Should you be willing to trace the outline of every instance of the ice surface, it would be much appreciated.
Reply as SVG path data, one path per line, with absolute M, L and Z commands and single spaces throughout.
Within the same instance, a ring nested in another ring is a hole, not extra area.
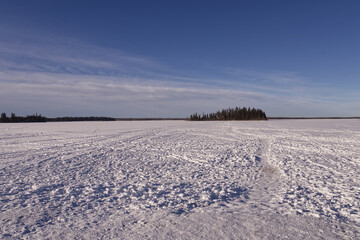
M 360 239 L 360 120 L 272 120 L 257 122 L 196 122 L 176 121 L 43 123 L 21 124 L 0 124 L 0 239 L 7 239 L 165 239 Z

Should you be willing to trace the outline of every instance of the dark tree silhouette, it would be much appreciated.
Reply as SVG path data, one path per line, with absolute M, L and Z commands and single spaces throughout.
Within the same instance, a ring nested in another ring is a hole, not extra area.
M 12 122 L 10 123 L 19 122 L 46 122 L 50 121 L 50 122 L 71 121 L 113 121 L 117 120 L 115 118 L 105 117 L 94 117 L 96 116 L 88 117 L 65 117 L 51 118 L 47 118 L 43 116 L 40 114 L 29 115 L 25 117 L 20 116 L 16 116 L 15 113 L 11 113 L 11 117 L 7 117 L 6 113 L 2 113 L 1 115 L 0 122 Z
M 1 120 L 0 118 L 1 122 L 7 122 L 8 119 L 6 113 L 2 113 L 1 116 Z
M 188 120 L 193 121 L 204 121 L 225 120 L 267 120 L 266 114 L 260 109 L 251 108 L 249 107 L 248 109 L 244 107 L 242 108 L 235 107 L 237 108 L 232 108 L 224 109 L 215 113 L 204 114 L 204 113 L 201 115 L 197 113 L 191 114 Z

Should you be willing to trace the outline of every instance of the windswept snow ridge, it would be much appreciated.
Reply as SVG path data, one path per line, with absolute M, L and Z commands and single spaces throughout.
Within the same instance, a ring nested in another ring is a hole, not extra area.
M 359 239 L 360 213 L 360 120 L 283 120 L 262 122 L 195 122 L 173 121 L 131 122 L 111 122 L 8 124 L 0 124 L 0 239 L 40 239 L 44 238 L 87 239 L 115 238 L 122 239 L 190 239 L 240 239 Z

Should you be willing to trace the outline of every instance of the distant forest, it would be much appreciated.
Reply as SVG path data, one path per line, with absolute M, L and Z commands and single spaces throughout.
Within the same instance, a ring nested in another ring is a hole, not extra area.
M 51 118 L 47 118 L 47 121 L 52 122 L 50 121 L 56 122 L 73 121 L 113 121 L 117 120 L 115 118 L 105 117 L 98 117 L 93 116 L 89 117 L 65 117 Z
M 209 113 L 207 114 L 203 113 L 202 115 L 197 113 L 192 114 L 188 119 L 188 120 L 193 121 L 201 121 L 232 120 L 267 120 L 266 114 L 261 109 L 257 109 L 253 108 L 252 109 L 244 107 L 243 108 L 235 107 L 237 108 L 232 108 L 224 109 L 215 113 Z
M 8 117 L 5 112 L 1 114 L 0 122 L 4 123 L 31 122 L 54 122 L 75 121 L 113 121 L 117 120 L 115 118 L 105 117 L 93 117 L 95 116 L 87 117 L 67 117 L 49 118 L 45 117 L 40 114 L 29 115 L 25 117 L 21 116 L 17 116 L 13 113 Z
M 6 123 L 9 122 L 13 122 L 11 123 L 18 122 L 46 122 L 46 117 L 45 117 L 40 114 L 41 115 L 36 114 L 32 115 L 29 115 L 25 117 L 19 116 L 17 116 L 13 113 L 12 112 L 10 117 L 8 117 L 5 112 L 1 114 L 0 122 Z

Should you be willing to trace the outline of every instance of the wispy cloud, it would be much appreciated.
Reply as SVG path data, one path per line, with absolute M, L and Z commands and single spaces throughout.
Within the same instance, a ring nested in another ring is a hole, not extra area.
M 239 68 L 225 68 L 224 71 L 229 74 L 238 77 L 245 77 L 249 79 L 249 81 L 254 81 L 266 83 L 287 84 L 305 84 L 304 80 L 295 73 L 293 72 L 262 72 L 250 70 L 246 70 Z
M 295 73 L 283 72 L 270 73 L 232 68 L 219 68 L 209 69 L 208 76 L 213 72 L 218 77 L 206 77 L 200 72 L 193 74 L 186 73 L 183 69 L 172 69 L 152 58 L 139 56 L 134 56 L 115 49 L 109 49 L 70 39 L 63 39 L 46 36 L 25 36 L 20 34 L 15 42 L 0 38 L 0 108 L 4 111 L 14 111 L 20 114 L 27 114 L 37 111 L 49 116 L 68 115 L 104 115 L 124 117 L 135 116 L 142 117 L 157 116 L 184 117 L 195 111 L 211 111 L 230 106 L 255 106 L 270 111 L 270 115 L 282 115 L 280 109 L 287 109 L 289 115 L 296 115 L 296 111 L 305 105 L 311 105 L 309 113 L 327 104 L 334 104 L 333 100 L 316 93 L 324 90 L 324 88 L 312 87 L 306 80 Z

